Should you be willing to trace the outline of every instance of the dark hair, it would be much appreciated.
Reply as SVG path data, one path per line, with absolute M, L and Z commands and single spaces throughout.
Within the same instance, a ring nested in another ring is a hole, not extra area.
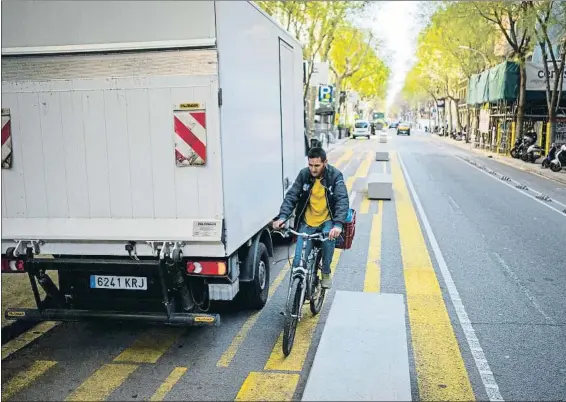
M 314 147 L 309 150 L 308 154 L 308 158 L 311 159 L 320 158 L 322 162 L 325 162 L 327 157 L 325 152 L 323 148 L 319 147 Z

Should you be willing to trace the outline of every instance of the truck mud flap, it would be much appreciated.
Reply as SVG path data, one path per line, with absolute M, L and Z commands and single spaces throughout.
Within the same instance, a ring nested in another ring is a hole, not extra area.
M 23 308 L 8 308 L 5 313 L 5 318 L 9 320 L 36 321 L 90 321 L 103 320 L 132 321 L 181 326 L 220 326 L 220 316 L 216 314 L 192 313 L 171 313 L 169 317 L 166 313 L 125 313 L 105 311 L 78 310 L 66 309 L 43 309 L 43 310 Z

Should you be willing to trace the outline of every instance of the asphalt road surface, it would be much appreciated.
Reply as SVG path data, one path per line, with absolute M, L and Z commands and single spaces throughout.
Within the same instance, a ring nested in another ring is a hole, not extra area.
M 331 152 L 330 161 L 344 172 L 359 217 L 353 249 L 334 254 L 334 286 L 320 315 L 300 321 L 292 354 L 284 360 L 281 350 L 282 312 L 288 278 L 287 256 L 293 252 L 282 245 L 277 250 L 271 276 L 271 297 L 262 312 L 223 310 L 221 327 L 185 329 L 152 327 L 128 324 L 45 323 L 2 346 L 2 400 L 300 400 L 335 290 L 368 291 L 404 294 L 407 306 L 406 317 L 413 400 L 565 400 L 566 394 L 566 215 L 559 206 L 566 203 L 566 188 L 552 181 L 505 166 L 495 161 L 481 162 L 489 171 L 469 163 L 479 158 L 416 130 L 409 136 L 397 136 L 391 129 L 388 144 L 379 143 L 376 137 L 348 141 Z M 393 174 L 394 199 L 390 201 L 368 201 L 363 191 L 366 175 L 385 171 Z M 554 200 L 545 202 L 497 177 L 497 172 L 550 197 Z M 391 162 L 374 162 L 374 150 L 390 150 Z

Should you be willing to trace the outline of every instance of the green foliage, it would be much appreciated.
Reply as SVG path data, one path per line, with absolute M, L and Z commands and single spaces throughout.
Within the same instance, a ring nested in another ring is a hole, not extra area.
M 406 99 L 427 97 L 447 96 L 451 98 L 457 98 L 457 91 L 471 75 L 497 63 L 498 59 L 494 53 L 495 43 L 497 39 L 497 31 L 494 25 L 478 14 L 470 3 L 464 2 L 444 2 L 433 14 L 430 22 L 419 36 L 416 55 L 417 61 L 406 78 L 403 94 Z
M 354 89 L 365 99 L 385 96 L 386 84 L 389 74 L 388 68 L 378 56 L 376 49 L 371 46 L 372 36 L 366 32 L 354 26 L 350 21 L 355 15 L 364 12 L 369 1 L 258 1 L 258 5 L 279 22 L 304 45 L 303 56 L 309 63 L 309 70 L 307 76 L 306 95 L 312 73 L 313 63 L 317 61 L 328 62 L 335 74 L 337 83 L 342 89 Z

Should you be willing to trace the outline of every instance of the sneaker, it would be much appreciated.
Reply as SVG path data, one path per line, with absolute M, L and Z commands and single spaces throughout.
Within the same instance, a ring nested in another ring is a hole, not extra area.
M 321 284 L 322 288 L 329 289 L 332 287 L 332 279 L 330 275 L 331 274 L 322 274 L 322 279 Z

